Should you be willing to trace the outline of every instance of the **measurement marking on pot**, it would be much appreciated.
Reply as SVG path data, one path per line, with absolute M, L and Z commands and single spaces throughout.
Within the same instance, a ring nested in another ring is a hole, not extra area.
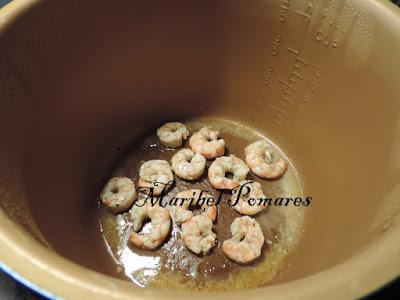
M 299 116 L 303 115 L 304 109 L 301 105 L 308 102 L 310 97 L 309 86 L 312 86 L 313 91 L 316 91 L 315 82 L 309 83 L 310 80 L 305 77 L 306 68 L 311 64 L 301 55 L 306 38 L 309 32 L 309 29 L 313 12 L 313 4 L 311 0 L 308 0 L 305 9 L 296 11 L 296 15 L 305 21 L 304 31 L 301 37 L 299 45 L 297 47 L 287 46 L 286 49 L 289 54 L 294 55 L 295 59 L 287 78 L 277 78 L 278 82 L 283 85 L 283 93 L 277 105 L 269 105 L 269 108 L 273 111 L 274 117 L 273 122 L 279 127 L 285 130 L 287 135 L 290 136 L 293 134 L 293 126 L 297 126 L 300 122 Z M 302 100 L 300 104 L 296 106 L 296 98 L 298 98 L 301 93 L 302 88 L 298 86 L 300 82 L 305 82 L 305 93 L 301 96 Z M 295 106 L 295 114 L 291 121 L 291 124 L 287 124 L 290 116 L 290 111 L 294 111 L 289 106 Z M 285 21 L 287 17 L 287 13 L 285 14 Z M 317 74 L 323 74 L 321 72 Z
M 297 50 L 292 49 L 294 48 L 288 47 L 287 46 L 287 51 L 297 56 L 299 55 L 299 51 Z
M 271 105 L 270 104 L 270 109 L 272 109 L 275 114 L 274 123 L 281 128 L 284 128 L 285 119 L 289 116 L 287 109 L 287 104 L 291 104 L 291 105 L 295 104 L 293 92 L 297 94 L 301 92 L 296 86 L 298 80 L 303 80 L 303 76 L 298 73 L 302 71 L 304 67 L 308 66 L 308 62 L 304 59 L 298 56 L 294 65 L 293 66 L 288 80 L 278 79 L 278 81 L 284 85 L 283 94 L 279 103 L 279 107 L 277 108 Z
M 301 80 L 303 80 L 303 77 L 299 74 L 294 71 L 291 73 L 296 77 Z
M 344 35 L 346 34 L 345 30 L 339 28 L 336 20 L 329 19 L 329 13 L 330 12 L 326 11 L 325 12 L 322 16 L 320 25 L 315 37 L 316 41 L 320 43 L 326 47 L 337 48 L 339 43 L 338 34 L 339 32 Z M 325 27 L 326 29 L 323 28 Z
M 271 83 L 273 76 L 273 71 L 274 71 L 272 67 L 271 66 L 267 66 L 266 71 L 264 78 L 264 82 L 267 86 Z
M 283 24 L 284 23 L 286 22 L 288 13 L 290 9 L 290 0 L 281 0 L 280 11 L 280 20 Z
M 282 35 L 279 31 L 275 33 L 275 38 L 273 42 L 272 49 L 272 54 L 273 56 L 277 56 L 281 45 L 282 37 Z
M 262 97 L 258 97 L 257 99 L 256 110 L 258 111 L 263 110 L 261 109 L 265 106 L 266 102 Z
M 313 33 L 315 41 L 323 46 L 328 49 L 334 50 L 339 47 L 344 43 L 346 43 L 346 38 L 360 17 L 360 12 L 356 11 L 349 16 L 349 12 L 351 8 L 350 2 L 346 1 L 342 1 L 341 4 L 339 1 L 338 5 L 325 7 L 322 11 L 321 16 L 317 21 L 316 31 Z
M 291 83 L 295 83 L 295 81 L 290 75 L 289 80 L 290 81 L 285 81 L 281 79 L 278 79 L 279 82 L 283 84 L 283 85 L 287 87 L 286 88 L 291 90 L 297 93 L 298 91 L 299 93 L 299 90 L 295 88 L 295 87 L 291 85 Z M 293 74 L 293 73 L 294 72 L 290 73 Z

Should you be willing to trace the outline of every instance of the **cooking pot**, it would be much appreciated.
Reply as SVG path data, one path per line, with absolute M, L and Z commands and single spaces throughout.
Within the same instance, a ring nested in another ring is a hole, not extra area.
M 204 292 L 142 289 L 128 281 L 110 276 L 112 265 L 100 233 L 97 217 L 97 196 L 103 180 L 136 137 L 156 122 L 206 116 L 220 116 L 259 130 L 277 144 L 294 165 L 304 193 L 313 199 L 306 212 L 303 233 L 299 244 L 274 282 L 264 287 L 234 292 L 207 293 L 208 299 L 262 299 L 333 299 L 362 297 L 384 285 L 400 275 L 400 117 L 399 55 L 400 51 L 400 15 L 394 5 L 384 0 L 273 0 L 139 1 L 15 0 L 0 11 L 0 178 L 0 259 L 2 268 L 49 297 L 112 299 L 203 299 Z

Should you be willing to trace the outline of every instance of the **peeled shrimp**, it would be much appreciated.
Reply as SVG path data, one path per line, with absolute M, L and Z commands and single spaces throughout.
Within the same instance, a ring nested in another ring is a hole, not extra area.
M 221 156 L 225 153 L 225 142 L 223 139 L 219 139 L 219 131 L 215 131 L 208 127 L 203 127 L 197 132 L 192 135 L 189 140 L 189 145 L 192 150 L 201 154 L 206 158 L 210 159 Z
M 100 198 L 104 204 L 108 207 L 108 209 L 114 212 L 120 212 L 126 210 L 133 202 L 137 198 L 137 194 L 134 183 L 131 179 L 124 177 L 115 177 L 108 181 L 108 182 L 103 189 L 100 195 Z
M 183 179 L 189 180 L 193 180 L 199 178 L 204 172 L 206 164 L 206 160 L 204 156 L 199 153 L 196 153 L 190 149 L 182 149 L 173 156 L 171 160 L 172 168 L 175 174 L 179 177 Z
M 232 238 L 227 240 L 223 242 L 222 249 L 223 253 L 229 258 L 239 263 L 248 263 L 258 258 L 261 254 L 261 250 L 265 240 L 264 235 L 258 222 L 252 218 L 247 216 L 243 216 L 235 219 L 231 225 L 230 229 L 232 234 Z
M 201 253 L 205 254 L 209 252 L 211 248 L 215 246 L 216 240 L 216 234 L 212 230 L 213 224 L 211 220 L 205 215 L 201 214 L 192 217 L 182 224 L 181 232 L 182 240 L 186 247 L 196 254 L 200 254 Z
M 236 188 L 232 191 L 231 202 L 235 210 L 242 214 L 249 215 L 254 215 L 262 211 L 266 206 L 261 205 L 260 199 L 265 199 L 266 197 L 263 192 L 261 184 L 257 182 L 247 181 L 240 182 L 240 186 Z
M 149 160 L 142 164 L 140 168 L 139 174 L 140 180 L 139 178 L 138 186 L 144 188 L 150 189 L 153 189 L 153 195 L 160 195 L 164 188 L 167 190 L 172 184 L 174 180 L 174 175 L 173 175 L 171 167 L 167 161 L 163 160 Z
M 130 220 L 132 221 L 132 230 L 136 232 L 137 232 L 142 228 L 143 222 L 146 219 L 147 215 L 147 208 L 149 204 L 147 203 L 145 199 L 137 199 L 129 212 L 130 216 Z
M 238 184 L 245 179 L 249 171 L 249 169 L 245 162 L 233 155 L 217 158 L 211 165 L 208 171 L 208 176 L 213 187 L 220 189 L 233 189 L 240 185 Z M 226 173 L 233 173 L 233 178 L 231 179 L 226 177 Z
M 134 206 L 131 211 L 131 219 L 133 223 L 132 230 L 133 230 L 130 235 L 129 240 L 133 245 L 139 248 L 146 249 L 155 249 L 163 243 L 167 237 L 170 231 L 171 224 L 170 215 L 167 209 L 162 207 L 158 205 L 153 206 L 149 203 L 145 203 L 143 207 Z M 143 222 L 148 217 L 151 221 L 151 227 L 150 232 L 146 233 L 136 233 L 141 229 Z
M 249 145 L 245 149 L 245 158 L 246 162 L 252 171 L 258 176 L 263 178 L 274 179 L 279 177 L 283 175 L 287 168 L 287 164 L 283 158 L 278 158 L 274 159 L 273 153 L 270 149 L 267 141 L 263 140 L 259 140 Z
M 182 146 L 184 140 L 188 139 L 189 135 L 189 132 L 185 125 L 179 122 L 168 122 L 163 125 L 157 130 L 157 136 L 159 137 L 160 141 L 164 146 L 172 148 L 177 148 L 181 146 Z
M 193 213 L 188 209 L 191 205 L 195 206 L 202 200 L 204 200 L 201 206 L 202 213 L 212 221 L 215 221 L 217 214 L 217 209 L 216 205 L 207 205 L 207 199 L 214 198 L 209 194 L 204 192 L 198 189 L 192 189 L 190 190 L 186 190 L 179 193 L 174 197 L 178 200 L 185 200 L 181 203 L 172 207 L 172 215 L 174 219 L 177 224 L 181 224 L 185 222 L 193 216 Z M 193 199 L 193 202 L 190 201 Z

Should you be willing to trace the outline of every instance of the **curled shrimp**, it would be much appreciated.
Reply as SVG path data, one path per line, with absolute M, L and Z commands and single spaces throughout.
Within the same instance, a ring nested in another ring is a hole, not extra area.
M 232 234 L 232 238 L 227 240 L 223 242 L 222 249 L 223 253 L 230 259 L 239 263 L 248 263 L 254 260 L 260 256 L 263 244 L 265 240 L 264 235 L 258 222 L 252 218 L 247 216 L 243 216 L 235 219 L 231 225 L 230 228 Z
M 189 145 L 192 150 L 203 155 L 205 158 L 210 159 L 221 156 L 225 153 L 225 142 L 223 139 L 219 139 L 219 131 L 213 130 L 208 127 L 203 127 L 197 132 L 192 135 L 189 140 Z
M 177 224 L 181 224 L 185 222 L 193 216 L 193 213 L 187 209 L 191 206 L 197 206 L 201 200 L 202 204 L 200 206 L 203 214 L 207 217 L 212 221 L 215 221 L 217 214 L 217 209 L 216 204 L 208 205 L 207 200 L 213 201 L 214 199 L 211 195 L 202 191 L 198 189 L 192 189 L 190 190 L 186 190 L 179 193 L 175 196 L 175 200 L 181 200 L 181 203 L 172 207 L 172 215 L 174 219 Z M 193 201 L 190 200 L 193 199 Z
M 131 210 L 131 219 L 133 223 L 132 227 L 132 231 L 128 240 L 136 247 L 144 249 L 155 249 L 161 245 L 165 240 L 167 238 L 170 231 L 171 224 L 170 215 L 167 209 L 162 207 L 158 205 L 151 206 L 148 202 L 141 207 L 137 206 L 133 206 Z M 141 229 L 143 222 L 148 217 L 151 221 L 151 230 L 147 233 L 136 233 Z
M 167 122 L 159 128 L 158 128 L 157 132 L 157 136 L 159 137 L 161 143 L 165 146 L 171 148 L 176 148 L 180 147 L 183 143 L 184 140 L 188 139 L 189 135 L 189 131 L 188 130 L 184 124 L 179 122 Z
M 284 174 L 287 168 L 286 161 L 282 158 L 275 158 L 272 151 L 270 149 L 267 141 L 263 140 L 259 140 L 245 147 L 245 158 L 246 162 L 252 171 L 258 176 L 263 178 L 272 179 L 278 178 Z
M 216 234 L 212 230 L 213 224 L 211 220 L 206 216 L 201 214 L 192 217 L 182 224 L 181 233 L 182 240 L 186 247 L 196 254 L 207 254 L 211 248 L 215 246 L 216 240 Z
M 212 186 L 218 189 L 229 189 L 231 190 L 239 186 L 239 183 L 245 179 L 249 171 L 250 171 L 248 167 L 245 162 L 233 155 L 216 158 L 211 165 L 208 171 L 208 176 Z M 228 173 L 233 173 L 233 178 L 227 178 L 226 175 Z
M 240 182 L 240 186 L 236 188 L 232 191 L 231 202 L 233 204 L 233 208 L 237 211 L 242 214 L 249 215 L 254 215 L 262 211 L 266 206 L 261 204 L 262 199 L 265 199 L 266 197 L 263 192 L 261 184 L 257 182 L 249 181 L 244 181 Z
M 193 180 L 199 178 L 203 174 L 206 164 L 206 158 L 199 153 L 196 153 L 190 149 L 183 149 L 179 151 L 172 157 L 171 162 L 172 168 L 175 174 L 179 177 L 183 179 L 189 180 Z
M 130 216 L 130 219 L 132 223 L 132 231 L 137 232 L 142 228 L 143 222 L 147 217 L 147 209 L 149 204 L 144 200 L 146 199 L 138 199 L 132 207 L 129 212 Z
M 137 198 L 137 194 L 134 182 L 130 179 L 126 177 L 115 177 L 110 179 L 104 187 L 100 195 L 100 198 L 107 207 L 110 210 L 117 213 L 126 210 L 133 202 Z
M 164 188 L 168 189 L 174 179 L 174 175 L 173 174 L 172 169 L 168 162 L 164 160 L 149 160 L 142 164 L 140 168 L 139 174 L 140 180 L 139 178 L 138 186 L 144 188 L 153 189 L 153 195 L 160 195 Z

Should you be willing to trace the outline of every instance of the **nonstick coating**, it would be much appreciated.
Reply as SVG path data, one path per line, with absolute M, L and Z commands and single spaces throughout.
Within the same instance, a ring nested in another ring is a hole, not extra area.
M 305 194 L 314 197 L 308 210 L 301 244 L 276 284 L 259 290 L 229 294 L 231 298 L 251 295 L 256 298 L 268 295 L 284 298 L 296 287 L 299 298 L 322 297 L 333 294 L 354 299 L 382 285 L 399 274 L 400 228 L 397 221 L 400 209 L 398 197 L 400 174 L 399 112 L 400 108 L 399 62 L 393 58 L 400 53 L 399 16 L 390 2 L 337 0 L 259 1 L 117 1 L 95 0 L 82 1 L 16 0 L 0 12 L 0 129 L 1 261 L 38 286 L 66 298 L 76 299 L 91 295 L 98 298 L 119 299 L 130 297 L 178 297 L 184 295 L 174 291 L 145 293 L 126 282 L 102 275 L 110 272 L 107 254 L 96 223 L 96 199 L 104 177 L 109 174 L 123 151 L 128 151 L 131 142 L 157 122 L 198 117 L 221 117 L 249 127 L 269 137 L 295 165 Z

